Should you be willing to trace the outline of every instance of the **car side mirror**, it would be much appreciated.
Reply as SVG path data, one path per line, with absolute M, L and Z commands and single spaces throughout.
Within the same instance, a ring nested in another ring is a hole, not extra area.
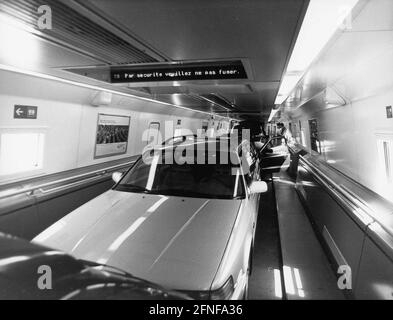
M 116 183 L 118 183 L 121 179 L 123 175 L 123 173 L 119 172 L 114 172 L 112 175 L 112 180 Z
M 261 181 L 256 181 L 252 182 L 249 188 L 250 192 L 250 194 L 257 194 L 264 193 L 268 191 L 268 187 L 266 183 L 267 182 Z

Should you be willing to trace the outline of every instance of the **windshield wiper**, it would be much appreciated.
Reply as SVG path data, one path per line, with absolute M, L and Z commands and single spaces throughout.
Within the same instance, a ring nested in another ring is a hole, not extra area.
M 131 190 L 147 193 L 148 193 L 152 190 L 147 189 L 144 187 L 138 185 L 130 184 L 121 184 L 117 186 L 120 187 L 127 189 L 133 189 Z
M 221 195 L 213 194 L 201 193 L 188 190 L 172 189 L 163 189 L 161 190 L 152 190 L 157 194 L 163 194 L 177 196 L 194 197 L 198 198 L 217 199 L 230 199 L 235 200 L 242 199 L 245 197 L 241 195 L 233 197 L 232 195 Z
M 123 278 L 133 282 L 137 281 L 158 289 L 163 290 L 159 285 L 150 281 L 137 277 L 126 271 L 120 268 L 113 266 L 105 264 L 95 262 L 81 259 L 78 261 L 81 261 L 86 267 L 91 268 L 95 268 L 100 267 L 105 269 L 105 271 L 118 276 L 123 277 Z
M 166 194 L 176 196 L 187 196 L 191 197 L 210 198 L 218 198 L 222 196 L 218 195 L 203 193 L 188 190 L 174 189 L 161 189 L 159 190 L 153 190 L 158 194 Z
M 115 271 L 120 274 L 126 277 L 133 278 L 135 278 L 132 274 L 127 272 L 128 271 L 123 270 L 120 268 L 105 264 L 93 262 L 92 261 L 84 260 L 81 259 L 80 261 L 82 262 L 88 267 L 94 268 L 95 267 L 102 267 L 108 269 L 112 269 L 112 272 Z

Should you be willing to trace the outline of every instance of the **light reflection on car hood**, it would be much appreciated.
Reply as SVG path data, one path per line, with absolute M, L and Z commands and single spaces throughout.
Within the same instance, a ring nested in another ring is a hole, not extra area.
M 196 198 L 153 195 L 115 191 L 111 190 L 85 204 L 37 236 L 33 241 L 69 253 L 78 258 L 118 267 L 136 276 L 174 289 L 189 290 L 204 290 L 209 289 L 221 260 L 240 206 L 241 200 L 200 199 Z

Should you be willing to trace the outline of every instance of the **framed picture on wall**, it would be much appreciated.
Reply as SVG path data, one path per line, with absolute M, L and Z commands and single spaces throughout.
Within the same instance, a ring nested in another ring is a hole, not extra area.
M 98 114 L 97 132 L 96 135 L 95 152 L 94 159 L 112 156 L 126 154 L 127 150 L 128 143 L 128 139 L 130 127 L 130 122 L 131 118 L 128 116 L 113 115 L 103 114 Z

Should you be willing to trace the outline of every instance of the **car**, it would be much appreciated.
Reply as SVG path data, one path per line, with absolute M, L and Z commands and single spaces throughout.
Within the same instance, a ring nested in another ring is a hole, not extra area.
M 113 188 L 75 210 L 34 238 L 33 242 L 62 250 L 80 259 L 117 267 L 139 277 L 185 294 L 195 299 L 242 299 L 247 297 L 249 276 L 251 271 L 252 256 L 260 193 L 267 191 L 267 184 L 260 180 L 258 159 L 252 151 L 252 146 L 247 140 L 233 146 L 225 139 L 211 140 L 198 139 L 146 151 L 125 174 L 115 173 L 113 177 L 116 183 Z
M 0 300 L 49 300 L 122 299 L 145 300 L 182 300 L 191 298 L 177 292 L 172 292 L 145 280 L 137 278 L 126 272 L 114 267 L 77 259 L 60 251 L 37 245 L 10 235 L 0 233 Z

